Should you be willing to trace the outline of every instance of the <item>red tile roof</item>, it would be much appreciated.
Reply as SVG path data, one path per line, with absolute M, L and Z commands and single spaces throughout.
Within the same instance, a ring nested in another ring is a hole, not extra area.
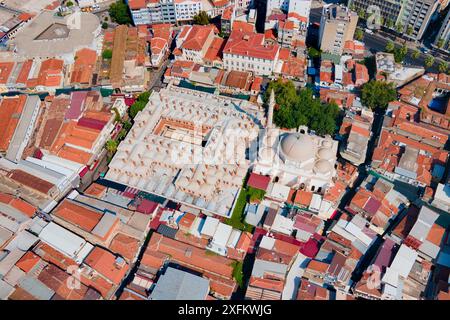
M 201 51 L 208 37 L 218 29 L 213 25 L 208 25 L 204 26 L 198 25 L 193 25 L 185 40 L 181 46 L 182 49 L 185 49 L 197 51 Z
M 94 71 L 95 66 L 97 59 L 97 55 L 96 51 L 85 48 L 76 52 L 76 57 L 71 76 L 71 83 L 84 84 L 90 84 Z
M 270 176 L 265 176 L 254 173 L 251 173 L 251 174 L 248 180 L 247 185 L 253 188 L 262 190 L 266 191 L 270 182 L 271 179 Z
M 222 59 L 222 52 L 225 45 L 225 40 L 219 37 L 215 37 L 213 41 L 207 51 L 204 57 L 204 60 L 207 61 L 211 62 L 216 61 L 221 61 Z
M 0 151 L 6 152 L 19 122 L 21 114 L 26 103 L 27 99 L 27 95 L 22 95 L 14 97 L 5 97 L 1 100 L 0 105 L 0 115 L 1 113 L 0 122 Z
M 6 84 L 10 76 L 15 64 L 14 62 L 0 62 L 0 84 Z
M 95 247 L 86 258 L 84 262 L 112 282 L 117 285 L 121 282 L 130 267 L 123 261 L 121 265 L 119 265 L 115 256 L 111 253 L 99 247 Z
M 175 260 L 188 266 L 192 265 L 197 268 L 231 279 L 233 269 L 231 265 L 232 261 L 221 256 L 210 255 L 206 254 L 206 251 L 192 246 L 163 236 L 159 234 L 155 233 L 152 237 L 149 244 L 148 243 L 147 251 L 152 252 L 157 252 L 171 256 L 171 259 Z
M 54 210 L 53 215 L 71 223 L 72 224 L 88 232 L 92 231 L 102 218 L 103 214 L 97 211 L 92 210 L 85 207 L 72 202 L 66 199 Z
M 224 49 L 224 53 L 234 54 L 243 56 L 247 56 L 257 58 L 269 60 L 274 60 L 277 55 L 279 50 L 279 44 L 269 45 L 264 45 L 264 35 L 255 33 L 246 32 L 242 32 L 237 30 L 233 30 L 226 44 Z

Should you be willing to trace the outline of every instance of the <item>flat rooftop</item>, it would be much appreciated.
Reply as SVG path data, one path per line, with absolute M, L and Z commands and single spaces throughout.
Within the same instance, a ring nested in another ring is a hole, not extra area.
M 127 137 L 118 147 L 118 151 L 110 164 L 106 179 L 179 202 L 223 216 L 230 216 L 233 205 L 249 166 L 245 153 L 246 145 L 257 137 L 265 113 L 257 106 L 247 101 L 229 98 L 177 87 L 170 86 L 158 92 L 153 92 L 146 108 L 136 116 L 134 125 Z M 233 132 L 239 132 L 239 138 L 233 136 Z
M 10 42 L 15 48 L 19 57 L 24 58 L 49 57 L 75 54 L 78 49 L 86 47 L 96 49 L 96 45 L 97 37 L 100 32 L 100 22 L 98 17 L 89 13 L 79 13 L 79 19 L 70 16 L 64 17 L 58 17 L 52 12 L 44 11 L 16 34 L 16 38 Z M 71 21 L 75 21 L 80 23 L 71 24 Z

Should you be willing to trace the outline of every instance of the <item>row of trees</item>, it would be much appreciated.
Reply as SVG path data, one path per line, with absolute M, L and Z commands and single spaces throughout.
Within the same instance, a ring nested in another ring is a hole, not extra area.
M 273 88 L 276 96 L 276 103 L 280 106 L 274 112 L 274 123 L 281 128 L 297 128 L 303 125 L 307 126 L 321 135 L 330 134 L 334 134 L 336 127 L 336 120 L 339 114 L 339 107 L 334 103 L 321 103 L 319 99 L 314 98 L 312 90 L 308 88 L 297 90 L 291 81 L 284 82 L 280 79 L 270 83 L 265 94 L 265 101 L 269 100 L 270 93 Z
M 393 53 L 394 55 L 395 62 L 400 63 L 405 59 L 408 52 L 408 48 L 404 45 L 400 47 L 396 47 L 393 41 L 389 41 L 385 48 L 386 52 Z M 429 68 L 433 66 L 435 62 L 434 56 L 430 55 L 426 55 L 424 61 L 424 67 Z M 443 73 L 447 73 L 449 69 L 448 63 L 444 61 L 441 61 L 438 66 L 439 72 Z M 414 49 L 411 53 L 411 58 L 417 59 L 421 56 L 421 52 L 417 49 Z
M 108 152 L 109 159 L 111 159 L 114 154 L 117 150 L 119 144 L 126 136 L 132 127 L 132 123 L 128 120 L 122 120 L 119 113 L 117 109 L 113 109 L 116 115 L 115 120 L 117 122 L 121 122 L 122 128 L 115 140 L 110 139 L 106 143 L 105 147 Z M 136 116 L 138 112 L 144 109 L 148 102 L 151 92 L 145 92 L 140 94 L 134 104 L 130 107 L 129 112 L 129 116 L 132 120 Z

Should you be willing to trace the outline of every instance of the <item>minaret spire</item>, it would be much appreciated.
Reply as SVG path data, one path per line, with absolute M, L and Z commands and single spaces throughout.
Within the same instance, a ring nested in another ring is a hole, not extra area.
M 267 128 L 269 129 L 273 127 L 273 115 L 275 103 L 275 94 L 273 89 L 272 88 L 270 95 L 269 104 L 268 115 L 267 124 Z

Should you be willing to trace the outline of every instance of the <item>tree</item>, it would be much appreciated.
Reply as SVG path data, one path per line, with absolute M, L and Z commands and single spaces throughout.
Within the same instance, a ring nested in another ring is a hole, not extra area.
M 407 35 L 411 36 L 414 30 L 412 26 L 408 26 L 406 32 Z
M 395 47 L 395 45 L 393 41 L 389 40 L 387 43 L 385 48 L 386 52 L 389 52 L 390 53 L 394 51 Z
M 67 7 L 71 7 L 75 4 L 71 1 L 68 1 L 66 4 Z
M 320 50 L 318 50 L 315 48 L 314 47 L 310 47 L 309 49 L 308 47 L 308 53 L 309 57 L 313 59 L 315 58 L 319 58 L 321 54 Z
M 141 94 L 140 94 L 137 99 L 129 109 L 130 115 L 130 116 L 133 120 L 137 114 L 142 110 L 144 109 L 148 102 L 151 93 L 149 92 L 145 92 Z
M 357 15 L 358 13 L 359 18 L 364 19 L 365 19 L 366 15 L 366 13 L 363 9 L 359 9 Z
M 363 30 L 359 28 L 357 28 L 355 32 L 355 39 L 360 41 L 363 40 L 364 34 Z
M 394 26 L 394 22 L 390 19 L 387 19 L 386 22 L 386 27 L 388 28 L 392 28 Z
M 394 50 L 394 56 L 395 62 L 400 63 L 404 60 L 408 51 L 408 49 L 404 44 L 402 47 L 396 48 Z
M 396 90 L 393 84 L 382 81 L 371 80 L 371 81 L 363 85 L 362 90 L 361 97 L 363 105 L 364 105 L 372 109 L 381 108 L 385 109 L 390 102 L 396 100 L 397 96 Z
M 433 66 L 435 59 L 432 55 L 427 55 L 425 58 L 425 67 L 427 68 L 431 68 L 429 67 Z
M 106 149 L 110 155 L 112 155 L 117 151 L 118 145 L 117 141 L 113 140 L 108 140 L 106 143 Z
M 122 124 L 123 128 L 128 132 L 132 127 L 132 126 L 131 122 L 127 121 L 123 121 Z
M 107 29 L 109 26 L 107 22 L 103 22 L 102 25 L 102 29 Z
M 402 24 L 400 23 L 398 23 L 395 27 L 395 29 L 398 33 L 402 33 L 403 32 L 403 28 L 404 28 Z
M 108 60 L 112 59 L 113 52 L 111 51 L 113 50 L 107 49 L 103 51 L 102 56 L 103 59 Z
M 336 119 L 339 113 L 339 107 L 334 103 L 321 103 L 319 99 L 315 99 L 312 90 L 308 88 L 304 88 L 297 91 L 294 85 L 291 81 L 284 82 L 280 80 L 270 82 L 264 98 L 267 103 L 271 90 L 274 90 L 276 97 L 276 102 L 279 106 L 274 113 L 274 123 L 281 128 L 298 128 L 299 126 L 306 125 L 312 130 L 316 131 L 319 135 L 333 134 L 336 128 Z
M 444 44 L 445 40 L 442 38 L 441 38 L 437 41 L 436 45 L 438 48 L 442 48 Z
M 123 0 L 120 0 L 115 3 L 111 4 L 110 8 L 109 9 L 109 14 L 113 21 L 119 24 L 131 24 L 132 20 L 128 10 L 128 6 L 127 5 Z
M 193 17 L 193 20 L 194 24 L 203 25 L 207 25 L 209 24 L 211 19 L 209 15 L 205 12 L 207 11 L 200 11 L 198 14 Z
M 115 107 L 112 109 L 115 114 L 115 122 L 119 122 L 121 119 L 120 113 L 119 112 L 117 108 Z
M 412 58 L 417 59 L 420 57 L 420 51 L 416 49 L 412 52 L 412 55 L 411 53 Z
M 438 69 L 440 73 L 447 73 L 448 69 L 449 69 L 449 65 L 445 61 L 441 61 L 438 66 Z

